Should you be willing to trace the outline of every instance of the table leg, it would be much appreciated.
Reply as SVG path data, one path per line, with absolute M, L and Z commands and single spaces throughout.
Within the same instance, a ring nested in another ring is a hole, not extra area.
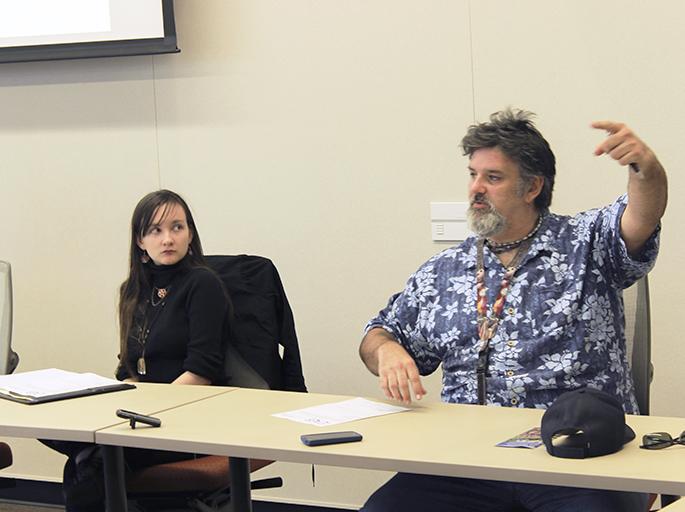
M 230 456 L 229 458 L 230 478 L 231 500 L 231 510 L 234 512 L 252 512 L 251 491 L 249 463 L 249 459 Z
M 127 512 L 127 504 L 125 484 L 123 448 L 118 446 L 102 445 L 103 454 L 104 474 L 105 487 L 106 507 L 107 512 Z

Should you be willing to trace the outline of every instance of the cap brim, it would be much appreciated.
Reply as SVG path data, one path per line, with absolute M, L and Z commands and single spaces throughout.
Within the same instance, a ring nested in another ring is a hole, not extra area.
M 624 435 L 624 444 L 629 442 L 633 440 L 636 436 L 634 431 L 633 431 L 631 427 L 626 424 L 625 426 Z

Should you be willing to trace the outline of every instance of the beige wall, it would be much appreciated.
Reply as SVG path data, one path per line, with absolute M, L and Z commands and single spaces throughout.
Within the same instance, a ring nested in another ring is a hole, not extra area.
M 181 191 L 192 204 L 207 253 L 250 253 L 270 256 L 279 267 L 295 313 L 309 390 L 380 397 L 374 380 L 355 355 L 362 326 L 425 258 L 445 247 L 430 241 L 428 202 L 465 199 L 465 163 L 456 146 L 468 124 L 510 104 L 533 110 L 557 155 L 559 172 L 554 207 L 564 214 L 606 203 L 625 190 L 625 170 L 591 153 L 602 136 L 587 127 L 596 118 L 626 120 L 653 146 L 670 173 L 671 203 L 665 218 L 660 260 L 652 276 L 654 357 L 653 414 L 685 416 L 678 318 L 685 302 L 682 298 L 684 240 L 677 226 L 684 213 L 680 119 L 685 119 L 682 20 L 685 8 L 681 1 L 619 1 L 371 0 L 180 0 L 176 2 L 180 55 L 0 65 L 0 257 L 13 263 L 15 290 L 14 346 L 21 356 L 20 371 L 50 366 L 111 374 L 117 350 L 115 315 L 117 286 L 124 277 L 129 215 L 139 196 L 159 186 Z M 264 471 L 286 475 L 285 488 L 260 494 L 278 500 L 356 507 L 389 474 L 318 467 L 316 488 L 311 486 L 309 466 L 278 464 Z M 32 441 L 12 440 L 18 461 L 4 473 L 39 479 L 58 479 L 61 459 Z M 431 378 L 432 399 L 437 399 L 439 376 Z

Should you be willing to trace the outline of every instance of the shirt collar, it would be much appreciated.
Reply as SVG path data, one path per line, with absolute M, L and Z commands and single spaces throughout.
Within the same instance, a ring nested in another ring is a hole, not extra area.
M 561 252 L 560 240 L 557 235 L 559 224 L 559 216 L 545 211 L 543 220 L 538 232 L 535 236 L 529 250 L 529 255 L 532 257 L 540 253 L 556 253 Z
M 526 255 L 523 259 L 521 265 L 523 266 L 526 262 L 540 254 L 545 253 L 549 254 L 561 252 L 558 238 L 555 234 L 554 226 L 558 225 L 558 216 L 546 210 L 540 228 L 533 238 Z M 472 234 L 463 242 L 462 249 L 466 256 L 465 261 L 465 267 L 468 269 L 475 269 L 477 258 L 477 245 L 478 237 Z M 485 268 L 491 267 L 493 259 L 497 257 L 485 246 L 484 264 Z

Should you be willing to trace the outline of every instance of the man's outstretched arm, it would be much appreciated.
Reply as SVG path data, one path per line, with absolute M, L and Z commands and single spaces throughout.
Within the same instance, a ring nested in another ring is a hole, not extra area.
M 621 220 L 621 235 L 631 256 L 638 254 L 657 226 L 665 210 L 667 199 L 667 180 L 665 171 L 652 150 L 625 124 L 608 121 L 598 121 L 591 124 L 593 128 L 606 130 L 609 135 L 595 150 L 595 155 L 607 154 L 623 166 L 630 166 L 628 186 L 628 202 Z

